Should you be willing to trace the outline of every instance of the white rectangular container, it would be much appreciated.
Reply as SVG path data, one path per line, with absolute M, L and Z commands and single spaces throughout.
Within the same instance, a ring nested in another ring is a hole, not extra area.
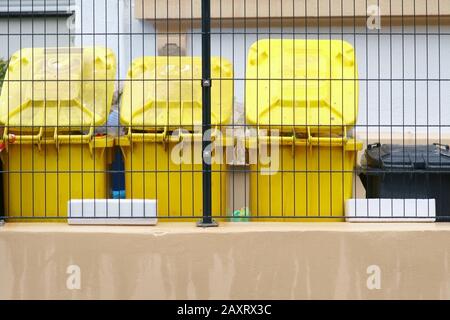
M 131 199 L 88 199 L 80 200 L 74 199 L 69 201 L 68 208 L 68 223 L 72 225 L 155 225 L 157 222 L 157 200 Z
M 436 218 L 435 199 L 350 199 L 346 201 L 346 220 L 350 222 L 435 222 Z

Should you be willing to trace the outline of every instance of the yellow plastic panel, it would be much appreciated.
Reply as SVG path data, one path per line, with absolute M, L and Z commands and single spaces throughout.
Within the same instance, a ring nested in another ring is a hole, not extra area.
M 119 144 L 123 152 L 125 169 L 125 186 L 127 199 L 156 199 L 158 218 L 174 218 L 166 221 L 176 222 L 181 221 L 193 221 L 194 217 L 201 218 L 203 213 L 202 202 L 202 146 L 201 141 L 195 141 L 191 138 L 184 142 L 184 152 L 179 160 L 172 155 L 179 154 L 180 143 L 168 142 L 136 141 L 132 143 L 127 136 L 119 138 Z M 212 212 L 214 216 L 226 217 L 227 203 L 227 166 L 225 161 L 226 153 L 224 149 L 221 155 L 222 160 L 215 161 L 212 165 L 211 179 L 212 183 Z M 152 132 L 146 134 L 152 136 Z
M 200 57 L 160 57 L 145 57 L 136 59 L 130 68 L 124 88 L 121 110 L 121 123 L 134 129 L 149 131 L 158 131 L 170 126 L 170 131 L 180 128 L 191 130 L 193 126 L 198 126 L 202 124 L 202 88 L 201 84 L 202 72 L 202 61 Z M 211 125 L 229 124 L 231 118 L 233 105 L 233 72 L 231 63 L 224 59 L 213 57 L 211 63 L 212 90 L 211 103 Z
M 12 221 L 25 222 L 23 221 L 64 222 L 67 215 L 67 204 L 69 199 L 103 199 L 109 197 L 108 167 L 110 160 L 109 148 L 113 146 L 113 139 L 106 136 L 94 138 L 91 144 L 82 142 L 77 138 L 72 139 L 60 136 L 58 140 L 58 148 L 55 139 L 45 139 L 39 142 L 26 140 L 8 144 L 8 148 L 1 153 L 4 171 L 3 176 L 4 200 L 5 215 Z
M 354 48 L 348 42 L 337 40 L 274 40 L 260 40 L 251 46 L 248 57 L 246 79 L 246 116 L 249 123 L 263 127 L 277 129 L 287 132 L 306 132 L 308 127 L 312 133 L 322 132 L 326 134 L 343 132 L 343 126 L 349 128 L 355 124 L 358 108 L 358 75 Z
M 112 51 L 102 47 L 92 47 L 88 48 L 30 48 L 21 50 L 12 56 L 7 72 L 0 99 L 0 122 L 11 128 L 19 128 L 23 131 L 34 131 L 33 128 L 40 127 L 50 127 L 68 128 L 76 130 L 94 125 L 101 125 L 105 123 L 111 106 L 114 89 L 114 81 L 116 73 L 116 60 Z
M 326 143 L 327 138 L 321 138 L 320 143 L 311 143 L 296 141 L 296 145 L 288 144 L 278 144 L 278 151 L 274 151 L 273 145 L 261 154 L 263 148 L 255 149 L 250 147 L 249 152 L 258 152 L 255 162 L 250 164 L 250 215 L 253 221 L 280 221 L 303 222 L 340 222 L 345 221 L 345 201 L 351 198 L 353 193 L 353 172 L 358 151 L 362 149 L 362 144 L 352 140 L 340 143 Z M 270 166 L 262 165 L 266 160 L 267 155 L 271 157 Z

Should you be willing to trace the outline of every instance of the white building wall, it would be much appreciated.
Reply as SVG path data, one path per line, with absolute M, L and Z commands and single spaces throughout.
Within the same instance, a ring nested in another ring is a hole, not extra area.
M 22 48 L 33 47 L 58 47 L 73 45 L 73 36 L 69 34 L 70 32 L 67 21 L 67 17 L 18 17 L 14 18 L 0 17 L 0 58 L 7 59 L 17 51 Z
M 309 27 L 307 31 L 303 28 L 283 28 L 283 35 L 280 28 L 267 28 L 228 29 L 214 29 L 212 37 L 212 54 L 225 57 L 233 62 L 235 74 L 235 95 L 238 102 L 244 102 L 244 85 L 246 56 L 249 48 L 257 39 L 276 38 L 343 39 L 353 44 L 356 51 L 360 82 L 359 115 L 357 125 L 357 131 L 394 132 L 450 132 L 450 26 L 433 27 L 419 26 L 404 27 L 382 27 L 379 34 L 375 31 L 369 31 L 364 27 L 332 27 L 318 28 Z M 201 35 L 198 28 L 188 42 L 188 54 L 201 55 Z
M 81 46 L 96 45 L 107 46 L 115 51 L 118 62 L 118 79 L 124 80 L 129 66 L 132 60 L 143 55 L 155 55 L 156 41 L 155 30 L 151 22 L 134 19 L 134 1 L 130 0 L 76 0 L 75 10 L 77 19 L 76 23 L 77 35 L 75 39 L 75 44 Z

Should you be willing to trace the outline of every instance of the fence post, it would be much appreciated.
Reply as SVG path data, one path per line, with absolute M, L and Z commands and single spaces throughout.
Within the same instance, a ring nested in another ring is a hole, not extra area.
M 218 224 L 213 220 L 212 215 L 211 174 L 211 150 L 207 149 L 210 143 L 209 141 L 205 141 L 206 134 L 208 134 L 211 127 L 211 88 L 212 84 L 211 79 L 211 37 L 210 33 L 211 29 L 210 6 L 210 0 L 202 0 L 201 4 L 202 16 L 202 107 L 202 131 L 203 137 L 202 141 L 203 163 L 202 172 L 203 194 L 203 214 L 202 219 L 198 224 L 199 227 L 214 227 Z

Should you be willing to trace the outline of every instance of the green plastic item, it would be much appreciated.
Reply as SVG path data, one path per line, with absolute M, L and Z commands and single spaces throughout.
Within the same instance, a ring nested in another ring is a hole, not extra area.
M 250 213 L 248 208 L 245 207 L 239 210 L 235 210 L 233 213 L 233 218 L 230 220 L 233 222 L 249 222 Z

